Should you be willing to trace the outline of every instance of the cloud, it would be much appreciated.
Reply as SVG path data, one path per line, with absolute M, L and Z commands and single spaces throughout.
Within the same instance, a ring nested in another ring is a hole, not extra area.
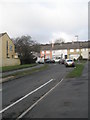
M 2 32 L 7 31 L 10 36 L 11 37 L 15 37 L 27 34 L 30 35 L 39 42 L 43 43 L 48 42 L 52 39 L 53 39 L 54 35 L 58 36 L 59 33 L 62 33 L 67 41 L 72 39 L 72 35 L 75 36 L 75 34 L 78 34 L 80 39 L 87 39 L 88 23 L 88 1 L 86 0 L 13 0 L 13 3 L 12 0 L 3 0 L 2 5 L 2 10 L 3 12 L 0 17 L 1 17 L 0 20 L 2 19 L 3 21 L 3 23 L 0 22 L 0 26 L 2 26 L 0 30 L 0 32 Z M 67 37 L 67 38 L 65 37 L 66 35 Z M 0 10 L 1 12 L 1 7 Z

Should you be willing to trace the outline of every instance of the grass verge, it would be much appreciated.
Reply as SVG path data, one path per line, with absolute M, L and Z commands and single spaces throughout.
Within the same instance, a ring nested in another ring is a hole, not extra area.
M 82 74 L 83 68 L 84 70 L 85 61 L 83 62 L 82 60 L 80 63 L 76 63 L 76 67 L 68 74 L 67 74 L 66 78 L 71 78 L 80 77 Z
M 5 75 L 1 77 L 5 78 L 8 77 L 13 76 L 14 78 L 21 77 L 32 74 L 32 73 L 37 72 L 44 70 L 48 68 L 48 65 L 45 65 L 39 68 L 32 68 L 31 70 L 27 70 L 20 72 L 14 73 L 10 75 L 6 75 L 5 77 Z
M 8 66 L 2 67 L 2 72 L 4 72 L 16 70 L 26 68 L 32 67 L 38 65 L 36 64 L 23 64 L 25 65 L 20 65 L 12 66 Z M 1 68 L 0 67 L 0 69 L 1 69 Z

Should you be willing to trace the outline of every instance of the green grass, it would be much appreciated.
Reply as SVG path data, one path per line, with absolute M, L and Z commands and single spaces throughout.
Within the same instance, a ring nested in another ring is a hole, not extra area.
M 2 71 L 2 68 L 0 66 L 0 71 Z
M 79 61 L 75 61 L 76 64 L 79 63 L 83 64 L 86 63 L 87 60 L 81 60 L 78 62 Z
M 76 63 L 76 67 L 66 76 L 66 78 L 70 78 L 79 77 L 82 75 L 82 72 L 84 68 L 85 61 L 81 61 L 80 63 Z
M 15 70 L 26 68 L 36 66 L 36 64 L 23 64 L 25 65 L 20 65 L 12 66 L 8 66 L 2 67 L 2 72 L 10 71 Z M 0 69 L 1 69 L 1 68 L 0 67 Z
M 48 65 L 45 65 L 39 68 L 33 68 L 30 70 L 28 70 L 20 72 L 14 73 L 10 75 L 6 75 L 6 77 L 4 74 L 3 78 L 12 76 L 15 77 L 21 77 L 32 74 L 33 73 L 37 72 L 42 71 L 48 68 Z

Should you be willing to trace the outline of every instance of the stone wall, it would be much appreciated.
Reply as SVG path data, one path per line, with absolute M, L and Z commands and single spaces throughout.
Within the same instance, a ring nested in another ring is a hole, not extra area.
M 2 66 L 9 66 L 20 65 L 20 60 L 18 59 L 10 59 L 6 58 L 8 59 L 2 59 Z

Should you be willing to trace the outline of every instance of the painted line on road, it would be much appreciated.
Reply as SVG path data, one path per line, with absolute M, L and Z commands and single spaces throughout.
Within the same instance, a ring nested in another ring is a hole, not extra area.
M 62 78 L 61 81 L 58 83 L 45 94 L 38 100 L 25 111 L 15 120 L 17 120 L 21 119 L 23 117 L 33 108 L 44 98 L 52 91 L 64 80 Z
M 52 79 L 50 80 L 44 84 L 34 90 L 27 94 L 23 97 L 19 99 L 15 102 L 8 106 L 2 110 L 1 109 L 0 114 L 4 112 L 10 108 L 18 103 L 29 96 L 30 95 L 34 93 L 48 84 L 54 80 Z

